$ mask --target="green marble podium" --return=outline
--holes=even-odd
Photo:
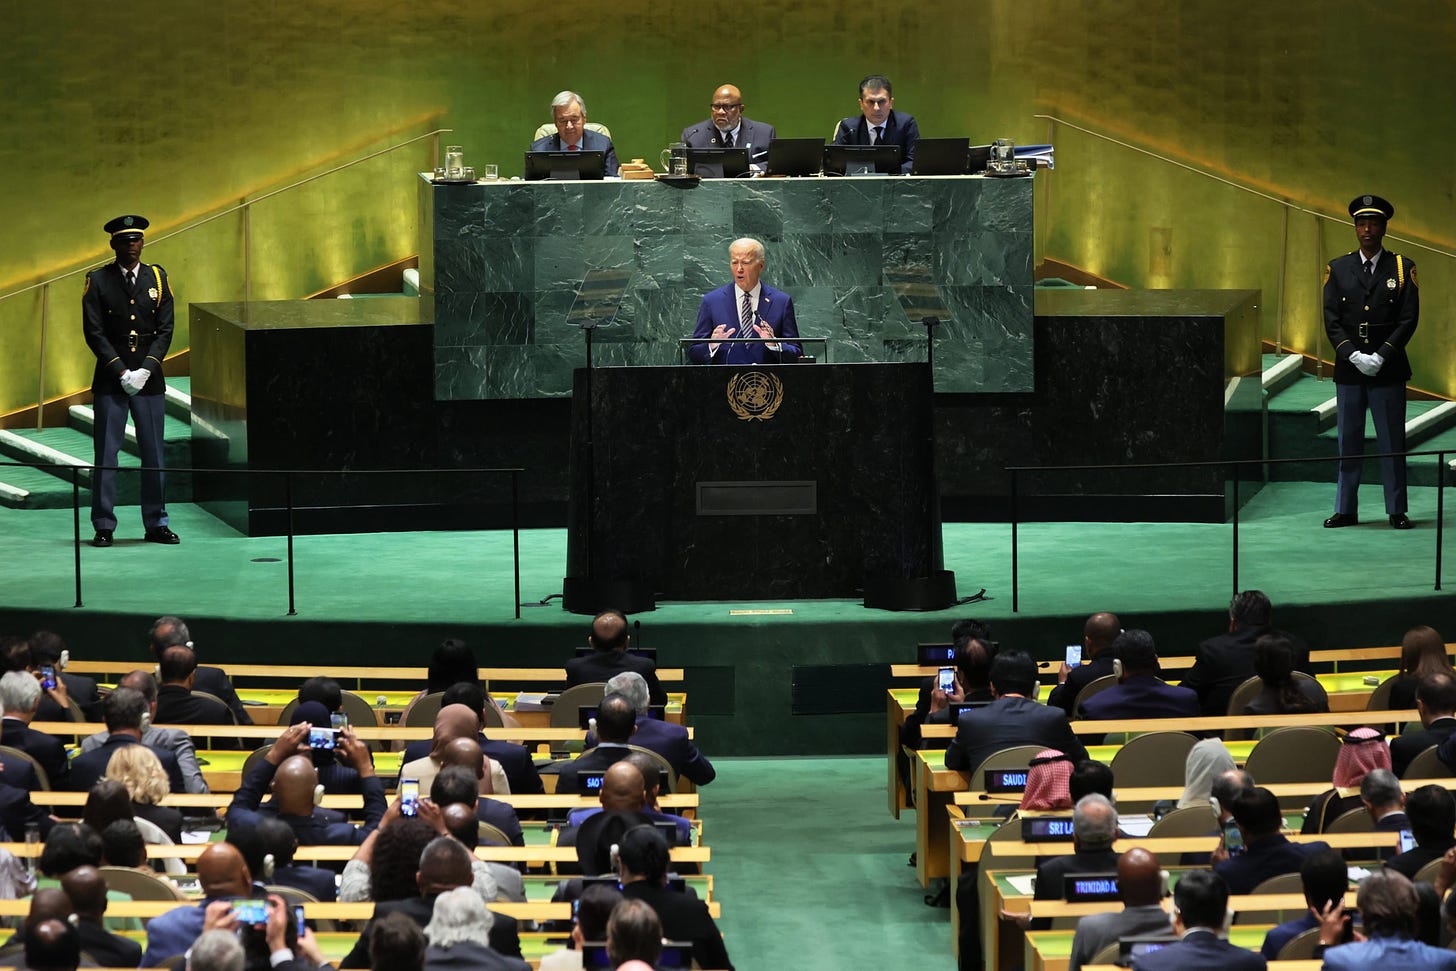
[[[924,315],[937,316],[934,389],[944,392],[1023,392],[1032,390],[1033,180],[974,176],[705,180],[689,188],[648,181],[489,183],[439,187],[420,177],[421,283],[435,294],[435,396],[440,401],[570,396],[573,370],[586,364],[581,321],[595,321],[594,365],[677,365],[679,338],[691,335],[702,294],[729,281],[727,247],[735,237],[756,236],[767,248],[766,281],[793,295],[801,334],[828,341],[820,359],[832,363],[925,361]]]

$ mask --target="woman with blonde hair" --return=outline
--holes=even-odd
[[[104,779],[119,782],[125,787],[130,797],[134,816],[152,823],[164,832],[175,843],[182,843],[182,815],[179,810],[160,805],[161,801],[170,791],[168,776],[157,757],[146,745],[123,745],[111,756]]]

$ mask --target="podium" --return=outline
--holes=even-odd
[[[631,611],[629,604],[610,601],[642,590],[667,600],[741,601],[862,597],[866,590],[937,575],[943,569],[927,364],[863,364],[596,368],[574,372],[566,608],[586,614],[611,605]]]

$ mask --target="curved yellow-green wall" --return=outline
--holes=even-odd
[[[108,256],[98,225],[118,212],[141,211],[164,233],[265,190],[443,125],[475,164],[494,161],[509,175],[552,94],[566,86],[583,93],[592,118],[612,127],[621,157],[654,156],[681,127],[702,119],[713,87],[729,79],[742,87],[750,116],[775,123],[783,135],[829,135],[836,117],[853,113],[857,78],[874,69],[894,78],[898,107],[918,116],[923,134],[1044,140],[1043,112],[1190,161],[1313,209],[1337,214],[1357,191],[1380,191],[1400,209],[1392,230],[1452,250],[1452,109],[1456,22],[1443,2],[1373,8],[1350,2],[1291,3],[969,0],[858,4],[805,0],[727,4],[578,4],[352,0],[240,4],[146,0],[121,6],[61,2],[12,4],[7,16],[6,109],[0,116],[0,218],[10,245],[0,267],[0,294]],[[1138,287],[1262,288],[1265,335],[1307,352],[1323,351],[1317,303],[1321,261],[1352,246],[1349,228],[1330,222],[1320,245],[1311,215],[1291,217],[1286,248],[1278,206],[1061,127],[1057,163],[1040,204],[1040,252]],[[183,302],[242,298],[245,264],[253,298],[298,297],[417,250],[413,172],[433,160],[427,142],[256,205],[247,221],[231,213],[180,239],[153,242],[144,258],[169,266]],[[43,375],[39,292],[0,301],[0,414],[84,386],[92,364],[79,338],[79,276],[51,287]],[[1417,386],[1456,394],[1456,356],[1447,337],[1455,277],[1448,258],[1396,243],[1418,261],[1426,308],[1414,352]],[[1284,322],[1274,313],[1281,259],[1288,273]],[[176,347],[186,346],[185,306]]]

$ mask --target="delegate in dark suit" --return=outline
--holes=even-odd
[[[1140,674],[1127,676],[1122,682],[1091,697],[1080,705],[1083,717],[1096,720],[1114,719],[1198,717],[1200,713],[1199,699],[1193,690],[1168,684],[1161,679],[1151,675]]]
[[[49,814],[31,801],[28,790],[8,783],[12,775],[8,767],[4,774],[7,782],[0,782],[0,827],[10,841],[20,841],[24,839],[27,824],[33,823],[38,826],[43,839],[56,824]],[[26,764],[30,780],[35,780],[33,768]]]
[[[108,932],[101,924],[82,918],[74,925],[82,951],[89,955],[100,967],[128,968],[139,967],[142,957],[141,945],[124,937]]]
[[[637,672],[647,682],[650,705],[663,705],[667,703],[667,694],[656,673],[656,665],[652,660],[622,651],[605,650],[569,659],[565,665],[567,689],[579,684],[603,683],[624,672]]]
[[[716,771],[709,760],[702,754],[689,736],[685,726],[643,716],[636,718],[637,731],[631,736],[631,744],[656,752],[668,761],[677,776],[687,778],[700,787],[716,779]]]
[[[32,756],[45,772],[52,788],[60,789],[66,786],[69,767],[64,746],[57,738],[30,728],[22,719],[5,718],[0,724],[0,745],[16,748]]]
[[[1003,696],[985,707],[964,712],[958,720],[956,734],[947,747],[944,764],[950,769],[972,772],[990,755],[1005,748],[1028,745],[1057,749],[1077,763],[1088,757],[1085,747],[1070,728],[1065,714],[1058,708],[1051,708],[1021,696]]]
[[[157,704],[155,720],[158,724],[198,726],[231,726],[235,723],[232,713],[220,702],[195,694],[183,684],[163,684],[158,689]],[[236,749],[242,747],[238,739],[222,735],[210,735],[212,744],[203,746],[220,749]],[[198,735],[209,735],[207,732],[192,732]]]
[[[1358,489],[1362,474],[1367,409],[1374,426],[1380,453],[1405,451],[1406,383],[1412,374],[1406,347],[1418,327],[1419,297],[1415,263],[1408,258],[1382,249],[1386,223],[1395,209],[1380,197],[1362,196],[1349,204],[1361,250],[1329,261],[1323,293],[1324,326],[1334,352],[1337,411],[1337,441],[1340,456],[1335,515],[1325,522],[1326,527],[1352,525],[1358,518]],[[1380,459],[1386,512],[1395,528],[1407,528],[1406,462],[1403,457]]]
[[[1362,942],[1354,942],[1330,948],[1323,953],[1322,971],[1368,971],[1373,968],[1388,968],[1403,971],[1449,971],[1456,968],[1456,952],[1431,946],[1408,938],[1376,937]]]
[[[446,948],[430,946],[426,949],[423,971],[530,971],[531,967],[524,959],[501,954],[494,950],[466,940]]]
[[[606,176],[617,176],[619,172],[619,164],[612,141],[607,137],[590,129],[584,129],[578,151],[596,151],[605,153],[604,172]],[[536,140],[530,146],[531,152],[548,151],[553,152],[569,150],[559,134],[551,134]]]
[[[1216,936],[1213,932],[1200,928],[1188,932],[1181,941],[1137,958],[1133,962],[1133,971],[1261,971],[1268,966],[1262,955],[1234,945]]]
[[[337,900],[336,873],[319,867],[303,865],[276,866],[268,883],[300,889],[311,894],[320,901],[331,902]]]
[[[60,677],[66,688],[67,697],[79,707],[87,720],[96,721],[100,720],[100,701],[96,681],[87,676],[62,673]],[[43,693],[34,720],[41,721],[65,721],[71,718],[69,709],[64,709],[48,694]]]
[[[1087,685],[1101,677],[1113,675],[1113,659],[1111,650],[1104,650],[1101,654],[1074,668],[1068,673],[1066,681],[1053,688],[1047,700],[1049,706],[1060,707],[1070,718],[1075,712],[1076,701],[1081,692]]]
[[[737,131],[721,132],[710,119],[684,129],[681,140],[690,148],[710,148],[733,147],[750,149],[749,158],[751,164],[760,166],[766,163],[769,143],[774,139],[776,132],[774,126],[741,117]]]
[[[1298,844],[1290,842],[1283,834],[1275,834],[1249,843],[1244,854],[1231,857],[1214,865],[1213,870],[1227,883],[1229,894],[1246,894],[1263,881],[1271,877],[1287,873],[1297,873],[1308,855],[1329,846],[1322,841]]]
[[[1393,772],[1399,777],[1403,777],[1412,760],[1423,751],[1432,746],[1443,746],[1456,732],[1456,717],[1444,716],[1432,720],[1426,727],[1404,733],[1392,739],[1390,745]],[[1438,759],[1442,751],[1438,747]]]
[[[631,749],[625,745],[609,743],[599,743],[597,747],[563,766],[559,770],[556,792],[580,794],[579,775],[581,771],[604,771],[630,753]]]
[[[103,467],[116,466],[129,413],[134,423],[141,466],[158,471],[140,472],[142,517],[149,538],[167,526],[168,518],[164,503],[164,395],[163,360],[169,348],[174,330],[173,293],[163,268],[138,262],[147,220],[129,215],[106,224],[119,260],[87,274],[81,303],[85,341],[96,358],[92,384],[95,419],[95,471],[92,486],[92,526],[106,537],[99,545],[110,545],[110,534],[115,528],[116,473]],[[134,282],[126,282],[121,260],[133,262]],[[123,375],[129,375],[128,382],[145,379],[139,387],[123,386]]]
[[[799,345],[791,342],[799,337],[792,299],[788,294],[762,284],[757,306],[749,314],[753,323],[770,327],[774,336],[787,339],[774,350],[767,344],[719,344],[715,353],[709,343],[690,345],[689,357],[695,363],[749,365],[790,362],[797,359],[801,352]],[[744,293],[731,283],[706,294],[702,299],[693,336],[704,339],[712,337],[716,328],[725,326],[732,332],[721,335],[732,338],[757,337],[753,330],[742,325],[742,304]]]
[[[1260,636],[1278,633],[1290,638],[1295,647],[1295,669],[1310,674],[1307,645],[1288,634],[1267,626],[1258,626],[1239,629],[1212,637],[1200,643],[1196,651],[1195,662],[1181,681],[1181,686],[1192,689],[1198,694],[1204,716],[1226,716],[1232,693],[1241,683],[1257,675],[1254,668],[1254,645]]]
[[[623,897],[642,900],[651,906],[660,919],[665,940],[691,941],[693,960],[700,968],[725,969],[732,971],[733,967],[718,928],[701,900],[663,886],[652,886],[647,881],[639,880],[626,884],[623,888]]]
[[[338,822],[324,810],[316,809],[310,817],[277,813],[275,817],[285,822],[293,829],[299,845],[359,845],[377,828],[387,808],[383,783],[378,777],[371,775],[360,779],[363,798],[364,823],[360,827],[347,822]],[[256,825],[265,813],[259,812],[262,795],[266,792],[279,767],[264,758],[254,768],[235,792],[234,798],[227,811],[228,825],[243,828]]]
[[[1121,854],[1110,849],[1081,851],[1068,855],[1047,859],[1037,865],[1034,898],[1038,900],[1063,900],[1065,879],[1068,875],[1091,873],[1116,873]]]
[[[512,794],[544,794],[544,786],[528,749],[523,746],[508,742],[491,740],[481,733],[477,737],[483,753],[499,765],[507,778]],[[432,740],[426,739],[409,743],[405,750],[401,763],[406,764],[428,756],[434,744]]]
[[[838,124],[833,141],[837,145],[865,145],[890,143],[900,147],[901,173],[906,175],[912,170],[915,148],[919,136],[917,124],[913,116],[892,109],[883,125],[883,131],[877,141],[872,141],[870,136],[871,126],[863,114],[842,119]]]
[[[68,788],[77,791],[89,791],[105,774],[112,755],[122,746],[142,743],[133,736],[124,734],[112,734],[104,744],[73,759],[70,768]],[[168,777],[171,793],[183,793],[187,790],[176,755],[169,750],[148,746],[159,760]]]
[[[230,709],[240,725],[250,725],[254,723],[250,715],[238,696],[234,687],[225,672],[221,668],[202,666],[198,666],[194,672],[193,690],[207,693],[219,698]]]
[[[340,968],[366,968],[371,967],[369,941],[374,922],[391,913],[401,913],[413,920],[422,928],[428,925],[433,915],[434,904],[437,894],[426,897],[413,897],[400,900],[377,903],[373,914],[353,948],[340,964]],[[517,921],[513,918],[492,910],[493,922],[489,935],[490,947],[500,954],[520,958],[522,955]]]

